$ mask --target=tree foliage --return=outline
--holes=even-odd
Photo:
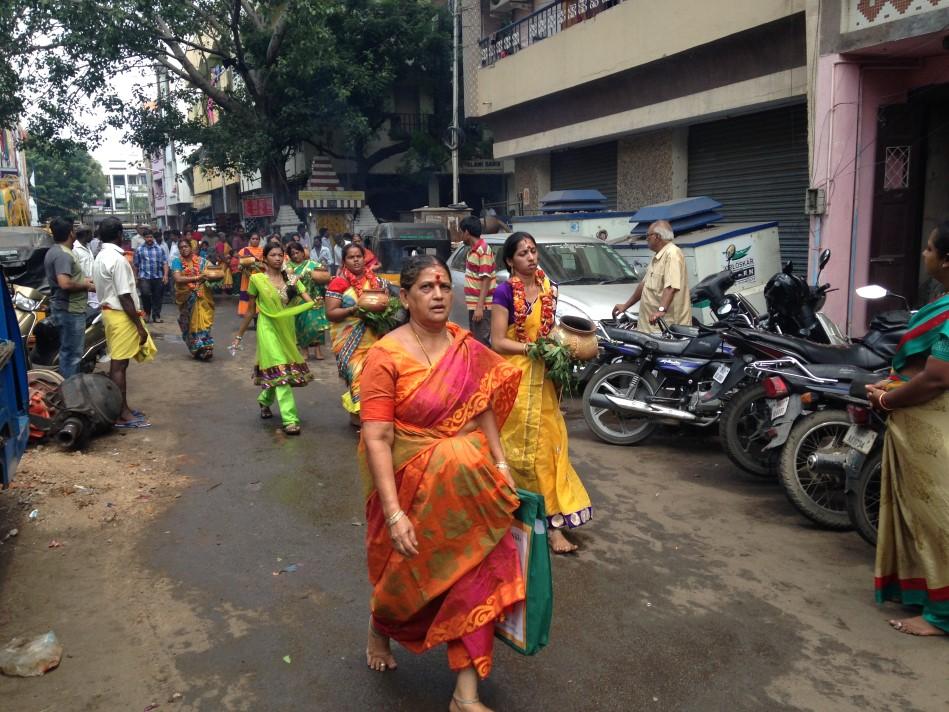
[[[88,206],[108,193],[108,181],[99,164],[80,143],[68,140],[48,140],[41,138],[32,138],[25,145],[29,170],[33,173],[35,184],[31,191],[37,204],[40,219],[44,221],[56,215],[83,216],[88,210]]]
[[[49,139],[65,133],[83,141],[93,137],[75,115],[76,97],[85,96],[112,125],[125,129],[129,140],[151,151],[169,142],[201,147],[192,158],[193,163],[214,171],[261,171],[266,184],[284,199],[290,186],[284,168],[287,158],[307,143],[356,162],[360,176],[376,163],[409,150],[413,136],[400,134],[394,144],[381,147],[376,139],[394,112],[393,93],[404,86],[430,86],[436,109],[447,107],[450,25],[445,11],[424,0],[81,0],[5,0],[0,11],[0,124],[29,109],[31,133]],[[138,87],[134,102],[122,102],[111,88],[112,77],[133,70],[157,79]],[[158,75],[168,76],[168,90],[156,99]],[[435,117],[433,131],[442,130],[447,120]]]

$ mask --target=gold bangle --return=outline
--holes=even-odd
[[[386,524],[390,527],[395,524],[405,516],[405,512],[400,509],[392,515],[386,519]]]

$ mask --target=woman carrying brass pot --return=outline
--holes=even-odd
[[[504,242],[503,257],[512,277],[494,291],[491,319],[491,347],[522,371],[517,401],[501,432],[503,447],[517,487],[543,495],[548,519],[550,547],[554,553],[567,554],[578,548],[564,536],[563,529],[582,526],[592,518],[592,508],[589,496],[569,459],[567,430],[554,384],[547,376],[544,361],[527,356],[531,345],[541,337],[549,337],[554,327],[557,295],[556,288],[539,266],[537,245],[532,236],[524,232],[515,232]]]
[[[317,306],[313,309],[297,316],[296,325],[297,343],[303,355],[320,360],[324,359],[321,348],[325,343],[325,335],[329,327],[325,309],[325,286],[330,276],[327,268],[321,263],[307,258],[305,248],[299,242],[290,242],[287,246],[287,269],[297,277]]]
[[[181,239],[178,244],[179,248],[179,256],[172,261],[171,268],[175,289],[175,301],[179,308],[178,324],[184,341],[193,357],[198,360],[207,361],[212,359],[214,342],[210,332],[214,322],[215,308],[213,294],[207,282],[224,277],[207,273],[208,261],[194,253],[190,239]]]
[[[387,300],[388,282],[366,268],[364,247],[351,242],[342,249],[342,262],[338,274],[327,286],[325,302],[326,312],[330,322],[333,347],[339,373],[349,387],[342,397],[343,408],[350,414],[350,421],[357,428],[360,424],[360,377],[368,350],[379,339],[359,316],[360,303],[381,296]]]

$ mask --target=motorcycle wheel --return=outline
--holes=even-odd
[[[656,395],[659,387],[654,377],[648,373],[639,374],[634,364],[624,362],[606,366],[598,370],[588,382],[582,397],[584,418],[588,426],[597,437],[605,442],[616,445],[631,445],[639,443],[649,437],[658,426],[658,422],[645,418],[623,416],[611,410],[591,406],[589,398],[596,393],[624,396],[630,398]],[[632,393],[628,393],[631,380],[638,377],[639,381]]]
[[[854,528],[848,513],[843,473],[824,473],[811,471],[807,462],[809,455],[819,448],[840,446],[850,424],[846,411],[830,409],[806,415],[793,426],[783,448],[779,462],[779,476],[788,499],[801,514],[826,529],[843,531]]]
[[[875,453],[871,454],[865,462],[857,482],[851,491],[847,493],[847,511],[854,527],[863,539],[873,546],[876,546],[878,528],[881,493],[882,461],[882,450],[878,449]]]
[[[773,473],[774,455],[763,448],[770,443],[767,433],[771,426],[771,411],[762,385],[756,384],[744,389],[727,401],[719,422],[719,434],[725,453],[731,462],[746,472],[761,477],[771,477]]]

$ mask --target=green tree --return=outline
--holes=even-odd
[[[99,165],[82,145],[75,141],[65,140],[50,141],[41,138],[29,140],[25,145],[28,167],[34,176],[35,187],[31,191],[36,201],[40,219],[44,221],[56,215],[71,215],[81,217],[88,212],[88,206],[108,192],[108,182]]]
[[[410,149],[414,133],[440,130],[446,123],[440,116],[429,126],[394,136],[395,144],[376,149],[375,140],[394,113],[393,94],[402,87],[427,84],[435,95],[435,106],[444,107],[450,61],[450,23],[446,12],[427,0],[155,0],[6,0],[0,10],[0,122],[31,109],[30,131],[48,138],[66,133],[82,140],[93,138],[75,117],[75,98],[84,94],[113,125],[127,129],[127,139],[153,152],[169,142],[202,147],[190,158],[196,166],[224,172],[260,170],[265,185],[284,203],[295,181],[285,173],[286,160],[307,143],[356,162],[360,183],[374,164]],[[121,102],[110,89],[110,80],[118,73],[137,69],[169,77],[168,89],[155,102],[155,85],[140,88],[135,102]]]

